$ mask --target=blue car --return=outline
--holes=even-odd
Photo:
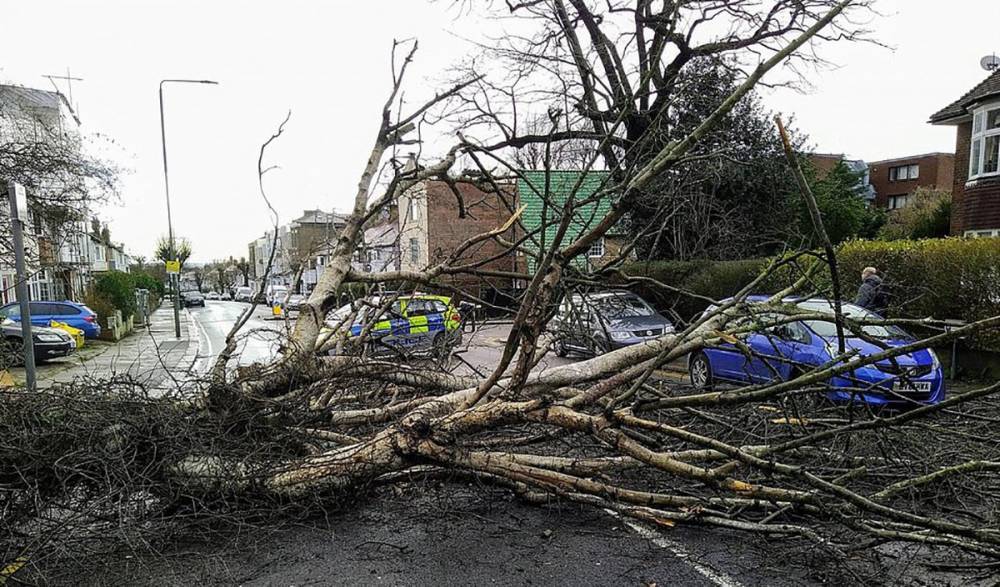
[[[838,353],[836,325],[831,321],[804,320],[762,328],[745,336],[744,342],[753,351],[749,358],[734,345],[727,343],[691,355],[688,361],[691,384],[698,389],[710,389],[716,382],[749,383],[765,383],[792,378],[798,373],[830,363]],[[941,364],[931,349],[924,349],[867,365],[831,378],[827,383],[831,389],[825,395],[834,402],[854,402],[881,405],[934,404],[943,400],[946,392]],[[890,348],[912,343],[915,339],[897,326],[867,325],[862,328],[865,334]],[[863,357],[882,352],[884,348],[846,332],[845,346],[849,350],[855,350]],[[833,314],[833,302],[821,299],[785,300],[807,311]],[[841,308],[847,317],[858,320],[878,320],[879,316],[852,304],[844,303]],[[756,317],[762,324],[777,317],[764,314]],[[765,301],[764,296],[752,296],[747,300],[752,303]]]
[[[101,330],[96,313],[85,305],[70,301],[30,301],[31,323],[37,326],[48,326],[53,320],[65,323],[84,332],[85,338],[96,338],[100,336]],[[21,322],[20,306],[17,302],[0,307],[0,320],[7,318],[15,322]]]

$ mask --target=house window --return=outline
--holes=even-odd
[[[409,203],[410,219],[415,221],[420,219],[420,208],[419,201],[415,198],[410,198]]]
[[[909,198],[909,194],[904,194],[900,195],[890,196],[888,200],[888,207],[890,210],[894,210],[902,208],[906,206]]]
[[[990,106],[985,106],[975,111],[973,115],[972,135],[970,147],[969,174],[969,180],[979,177],[1000,174],[1000,106],[995,103]]]
[[[1000,237],[1000,229],[989,229],[985,230],[969,230],[965,231],[964,236],[970,238],[981,238]]]
[[[412,263],[419,263],[420,255],[419,244],[419,240],[416,238],[410,238],[410,255]]]
[[[889,168],[889,181],[901,181],[917,179],[919,176],[919,164],[909,164]]]
[[[592,243],[588,251],[587,256],[591,258],[599,258],[605,256],[605,242],[603,236]]]

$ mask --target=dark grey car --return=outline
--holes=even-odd
[[[181,292],[181,298],[183,307],[191,307],[196,306],[205,307],[205,297],[201,292],[192,290],[192,291]]]
[[[625,290],[587,294],[574,294],[563,299],[556,315],[551,322],[550,329],[556,337],[555,348],[557,355],[564,356],[569,352],[599,354],[646,341],[674,330],[672,323],[657,312],[639,296]]]
[[[50,359],[68,356],[76,350],[76,344],[72,337],[62,330],[46,327],[32,326],[32,334],[35,359],[36,363],[44,362]],[[0,324],[0,333],[2,337],[0,344],[0,367],[19,365],[23,363],[23,341],[21,324],[6,320]]]

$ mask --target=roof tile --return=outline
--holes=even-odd
[[[930,116],[930,122],[935,123],[944,122],[950,119],[966,114],[966,108],[973,103],[979,100],[996,95],[1000,95],[1000,68],[983,81],[957,100]]]

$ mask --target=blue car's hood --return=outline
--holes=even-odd
[[[654,314],[649,316],[637,316],[609,319],[605,319],[606,325],[609,330],[621,331],[644,330],[662,328],[666,329],[672,327],[670,321],[658,314]]]
[[[932,365],[934,361],[930,351],[925,348],[911,353],[895,356],[895,362],[901,366],[917,366]],[[862,358],[885,351],[885,349],[861,339],[852,337],[845,340],[846,346],[849,350],[857,350]],[[888,347],[893,348],[907,345],[914,341],[902,339],[890,339],[881,341]],[[822,337],[832,349],[836,350],[838,344],[836,335],[831,337]],[[892,363],[889,359],[885,359],[875,364],[880,365],[888,365]]]

